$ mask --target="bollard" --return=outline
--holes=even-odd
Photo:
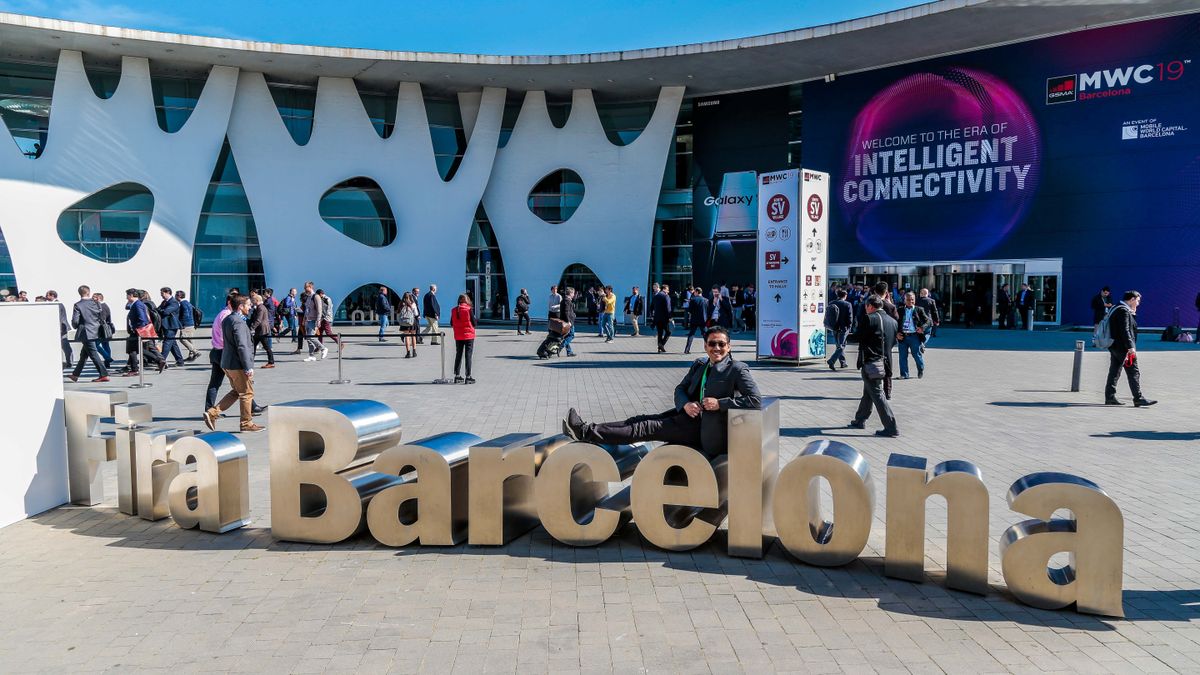
[[[350,380],[343,377],[342,354],[344,350],[344,343],[343,338],[340,334],[336,334],[338,347],[337,358],[337,362],[338,372],[337,379],[330,381],[330,384],[347,384],[351,382]]]
[[[433,381],[434,384],[448,384],[449,382],[446,377],[446,359],[445,348],[447,340],[446,335],[444,331],[437,334],[441,339],[439,340],[441,360],[441,377]]]
[[[1076,340],[1075,347],[1071,387],[1072,392],[1080,392],[1080,385],[1082,362],[1085,346],[1084,340]]]
[[[140,332],[137,336],[137,359],[139,364],[138,375],[138,382],[129,387],[137,389],[150,387],[154,384],[144,382],[145,361],[144,354],[143,338]]]

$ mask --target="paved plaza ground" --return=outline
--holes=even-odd
[[[116,511],[115,466],[106,466],[106,502],[97,508],[63,507],[0,530],[0,672],[250,671],[255,672],[773,672],[1105,672],[1200,671],[1199,413],[1200,347],[1147,342],[1141,359],[1145,389],[1160,405],[1145,409],[1100,406],[1107,353],[1087,352],[1082,392],[1070,393],[1071,347],[1083,334],[948,330],[931,344],[927,377],[896,383],[893,403],[903,436],[890,440],[846,428],[862,387],[856,371],[753,365],[763,394],[782,398],[782,460],[789,461],[810,441],[828,437],[850,443],[870,460],[877,497],[873,534],[859,562],[833,570],[796,563],[776,543],[762,562],[726,556],[722,536],[690,553],[667,553],[643,544],[633,525],[594,550],[560,545],[539,529],[502,548],[385,548],[366,536],[330,547],[278,542],[271,537],[266,434],[249,435],[252,526],[223,535],[180,530],[170,519],[152,523]],[[476,386],[429,385],[440,373],[437,347],[423,346],[417,359],[404,359],[398,339],[382,345],[361,337],[344,351],[348,385],[328,385],[337,372],[334,360],[303,364],[298,356],[283,356],[277,369],[256,371],[258,401],[271,404],[306,398],[367,398],[385,402],[399,412],[407,440],[458,429],[489,438],[512,432],[556,432],[566,407],[576,405],[587,419],[614,419],[669,407],[670,393],[689,363],[677,338],[666,355],[654,354],[654,337],[577,338],[578,358],[537,361],[532,355],[540,337],[487,329],[476,342]],[[1029,608],[1005,594],[996,543],[1006,527],[1022,519],[1004,502],[1008,485],[1026,473],[1048,470],[1074,473],[1097,482],[1119,505],[1125,517],[1125,621]],[[883,577],[885,466],[891,452],[975,462],[990,492],[991,594],[982,597],[946,589],[934,578],[920,585]],[[130,400],[153,403],[157,425],[198,429],[208,367],[205,362],[150,377],[154,388],[130,391]],[[930,501],[928,556],[933,578],[944,567],[945,502]],[[735,357],[752,360],[753,342],[738,340]],[[237,419],[229,416],[218,428],[234,432]]]

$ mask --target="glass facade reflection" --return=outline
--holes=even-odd
[[[124,183],[100,191],[70,206],[60,214],[57,223],[58,238],[70,248],[84,255],[103,262],[116,263],[128,261],[136,254],[149,227],[154,205],[153,195],[144,186],[134,183]]]

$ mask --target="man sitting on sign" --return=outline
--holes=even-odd
[[[646,441],[660,441],[688,446],[697,449],[711,459],[727,452],[726,411],[730,409],[760,409],[762,401],[760,393],[747,365],[734,359],[730,354],[730,342],[727,328],[715,325],[705,333],[705,350],[708,356],[695,361],[674,392],[675,407],[667,412],[632,417],[620,422],[586,423],[574,408],[570,408],[563,422],[563,432],[574,440],[602,444],[631,444]]]

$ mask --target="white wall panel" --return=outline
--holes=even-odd
[[[542,300],[569,264],[584,263],[606,284],[612,284],[622,298],[632,285],[646,285],[655,214],[669,148],[672,141],[684,87],[663,87],[648,125],[632,144],[616,147],[606,137],[590,90],[574,90],[569,119],[562,129],[555,128],[548,114],[544,92],[528,91],[513,132],[506,146],[498,151],[492,175],[484,196],[484,206],[501,248],[511,307],[520,288],[527,288],[534,300],[531,312],[536,317],[546,317],[547,306]],[[537,182],[553,171],[564,168],[574,170],[584,181],[584,196],[576,212],[566,221],[557,225],[545,222],[528,209],[528,195]]]
[[[0,370],[4,375],[5,386],[0,386],[0,410],[4,411],[6,426],[0,438],[0,527],[68,502],[66,440],[63,411],[63,389],[57,303],[0,303]]]
[[[109,100],[98,99],[90,86],[79,51],[60,51],[46,146],[41,156],[34,160],[24,157],[10,138],[0,138],[0,223],[11,254],[18,283],[33,296],[53,287],[68,302],[82,283],[119,301],[126,288],[190,288],[192,251],[203,199],[225,134],[235,92],[237,69],[214,66],[196,107],[184,127],[174,134],[162,131],[156,120],[147,59],[124,57],[119,87]],[[88,195],[123,182],[142,183],[154,196],[154,214],[141,247],[133,258],[123,263],[104,263],[78,253],[59,240],[55,223],[63,210]]]
[[[504,89],[485,88],[480,99],[461,101],[469,107],[475,124],[463,159],[451,181],[444,181],[438,172],[420,84],[400,84],[395,129],[387,139],[381,138],[370,123],[353,80],[345,78],[319,79],[311,138],[304,146],[297,145],[284,126],[262,74],[243,72],[240,78],[228,136],[256,222],[268,285],[284,289],[311,280],[338,303],[350,292],[367,283],[381,283],[399,290],[436,282],[445,315],[463,288],[466,271],[466,245],[474,215],[490,173],[497,146],[505,98]],[[328,225],[319,215],[319,200],[334,185],[357,176],[369,177],[381,186],[396,219],[397,237],[388,247],[370,247],[348,237]]]

